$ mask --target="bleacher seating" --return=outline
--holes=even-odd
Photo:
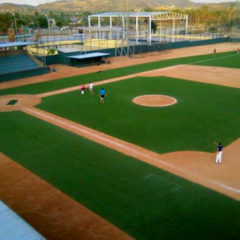
[[[39,68],[39,65],[35,62],[26,54],[18,54],[20,55],[16,55],[6,56],[0,57],[0,74],[4,74],[18,72]]]

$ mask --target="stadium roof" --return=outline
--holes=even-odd
[[[9,240],[18,240],[22,239],[27,240],[44,240],[46,239],[42,236],[35,230],[9,208],[1,201],[0,202],[0,239]]]
[[[107,12],[94,14],[89,16],[90,17],[150,17],[158,19],[161,18],[162,20],[171,19],[184,19],[188,16],[183,14],[172,12],[164,11],[160,11],[158,12]]]
[[[35,42],[10,42],[6,43],[0,43],[0,48],[15,47],[21,46],[34,45],[38,43]]]
[[[95,53],[84,54],[78,55],[69,56],[69,58],[73,59],[77,59],[81,60],[82,59],[86,59],[98,57],[106,57],[111,55],[108,53],[95,52]]]

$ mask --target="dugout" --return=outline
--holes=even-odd
[[[93,53],[82,54],[78,55],[68,56],[70,65],[73,66],[79,66],[94,65],[98,65],[103,63],[107,63],[110,56],[110,54],[109,53],[95,52]]]

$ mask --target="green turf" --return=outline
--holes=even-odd
[[[44,98],[40,108],[109,134],[160,153],[184,150],[195,150],[211,152],[215,151],[215,147],[214,142],[222,141],[225,146],[231,143],[240,136],[240,129],[239,125],[240,117],[238,109],[240,109],[240,90],[226,87],[199,83],[164,77],[146,78],[139,77],[104,85],[108,94],[104,105],[98,103],[98,95],[92,96],[88,94],[82,96],[79,91],[76,91]],[[173,106],[162,108],[152,108],[140,106],[132,103],[132,99],[143,94],[162,94],[175,97],[179,102]],[[94,90],[98,91],[100,86]]]
[[[211,55],[205,55],[189,57],[180,58],[160,61],[148,63],[126,67],[99,72],[87,74],[66,78],[54,80],[48,82],[44,82],[35,84],[32,84],[25,86],[13,88],[8,89],[0,90],[0,95],[15,94],[36,94],[51,91],[73,86],[79,85],[84,83],[88,83],[91,81],[95,82],[116,77],[125,76],[131,74],[145,71],[149,71],[154,69],[161,68],[181,64],[188,64],[197,63],[201,60],[203,64],[205,60],[220,58],[227,56],[232,55],[232,52],[227,52],[225,53],[220,53],[215,56]]]
[[[194,64],[201,65],[212,66],[221,67],[238,68],[240,68],[240,54],[238,54],[235,52],[233,53],[228,55],[218,56],[216,54],[215,58],[213,57],[207,61],[206,60],[202,61],[200,61]]]
[[[17,100],[11,100],[6,104],[9,105],[14,105],[19,101]]]
[[[166,240],[210,240],[214,239],[233,240],[238,240],[240,235],[240,203],[234,200],[151,166],[118,153],[54,126],[19,112],[0,113],[0,151],[6,154],[67,194],[128,233],[138,240],[151,240],[155,239]]]

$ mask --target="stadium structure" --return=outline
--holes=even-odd
[[[72,30],[62,31],[58,31],[53,29],[41,30],[36,30],[33,35],[22,36],[18,35],[0,39],[0,55],[1,59],[0,72],[0,81],[5,81],[13,79],[42,74],[48,72],[47,65],[60,63],[75,66],[84,66],[94,64],[109,63],[108,57],[115,56],[126,56],[133,57],[137,54],[142,54],[146,52],[155,51],[205,44],[227,41],[227,36],[216,34],[192,34],[188,27],[188,15],[177,13],[164,11],[160,12],[109,12],[94,14],[88,16],[88,26],[76,28]]]

